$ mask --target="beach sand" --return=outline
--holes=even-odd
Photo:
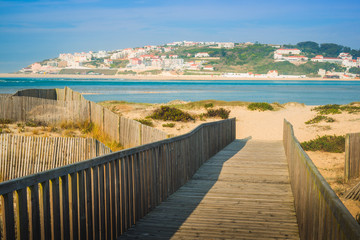
[[[315,124],[305,124],[305,122],[317,116],[316,112],[312,110],[314,106],[308,106],[297,103],[288,103],[284,107],[276,111],[268,111],[262,112],[249,110],[243,106],[224,106],[224,108],[230,110],[230,118],[236,117],[236,137],[239,139],[247,138],[267,140],[282,140],[283,128],[283,120],[286,119],[293,125],[295,134],[300,142],[307,141],[323,135],[344,135],[347,133],[360,132],[360,113],[350,114],[344,112],[340,114],[328,115],[336,120],[331,123],[322,122]],[[354,179],[347,183],[344,183],[344,173],[345,153],[331,153],[306,151],[321,173],[349,210],[354,217],[360,212],[360,203],[356,201],[343,199],[343,194],[360,181],[360,178]],[[125,104],[106,105],[108,108],[114,110],[125,117],[133,119],[143,119],[161,105]],[[180,135],[188,132],[204,122],[215,121],[220,119],[207,118],[206,121],[202,121],[198,119],[194,122],[175,122],[174,128],[163,127],[164,121],[152,120],[154,127],[173,135]],[[190,113],[199,115],[206,112],[205,108],[185,110]]]

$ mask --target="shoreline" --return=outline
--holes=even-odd
[[[360,79],[341,79],[319,78],[279,78],[274,77],[270,78],[254,78],[234,77],[228,78],[217,75],[134,75],[90,75],[52,74],[24,74],[4,73],[0,73],[0,78],[51,78],[56,79],[60,78],[71,79],[116,79],[139,80],[160,80],[158,81],[165,80],[243,80],[262,81],[266,80],[273,81],[271,80],[282,81],[345,81],[360,81]]]

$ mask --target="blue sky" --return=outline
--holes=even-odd
[[[336,43],[358,49],[360,48],[360,0],[311,0],[294,1],[274,0],[191,0],[166,1],[162,0],[136,0],[132,1],[114,0],[103,1],[95,0],[34,0],[22,1],[10,0],[6,1],[0,0],[0,72],[11,72],[16,71],[34,62],[49,58],[57,57],[59,53],[86,51],[111,50],[153,44],[157,45],[169,42],[186,40],[199,41],[214,41],[253,42],[281,44],[286,43],[294,44],[298,42],[310,40],[322,43]]]

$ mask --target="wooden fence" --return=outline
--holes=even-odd
[[[33,137],[2,134],[0,137],[0,181],[5,181],[16,178],[63,166],[88,159],[103,155],[111,152],[109,148],[95,139],[85,138],[74,138],[52,137]]]
[[[56,124],[65,121],[88,121],[92,122],[99,127],[107,135],[113,140],[118,142],[126,148],[131,147],[138,146],[143,144],[161,140],[167,138],[167,133],[154,128],[150,128],[134,120],[121,117],[100,105],[87,100],[79,93],[74,91],[66,87],[63,89],[31,89],[19,91],[13,96],[0,96],[0,119],[9,119],[17,121],[22,121],[33,120],[45,122],[51,124]]]
[[[355,178],[360,176],[360,133],[351,133],[346,135],[345,142],[345,180],[347,181],[351,179],[349,178]]]
[[[355,220],[328,184],[306,153],[304,152],[294,134],[292,125],[284,119],[284,133],[283,138],[285,151],[289,166],[289,172],[293,194],[294,193],[296,213],[299,226],[299,230],[301,239],[360,239],[360,226]]]
[[[115,239],[189,180],[203,163],[235,139],[235,118],[216,122],[202,124],[188,134],[113,153],[28,176],[0,183],[1,216],[2,222],[0,227],[3,238],[10,239],[20,238],[27,239]]]

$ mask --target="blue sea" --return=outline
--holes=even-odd
[[[33,88],[63,88],[67,86],[78,92],[85,93],[92,93],[84,95],[86,99],[97,102],[108,100],[121,100],[131,102],[158,103],[165,103],[173,100],[194,101],[210,99],[229,101],[272,102],[286,103],[287,102],[297,102],[309,105],[340,104],[345,104],[357,101],[360,102],[360,81],[289,81],[283,80],[279,81],[265,80],[215,80],[209,81],[203,80],[199,81],[189,80],[136,80],[114,79],[57,79],[11,78],[0,78],[0,93],[14,93],[19,90]]]

